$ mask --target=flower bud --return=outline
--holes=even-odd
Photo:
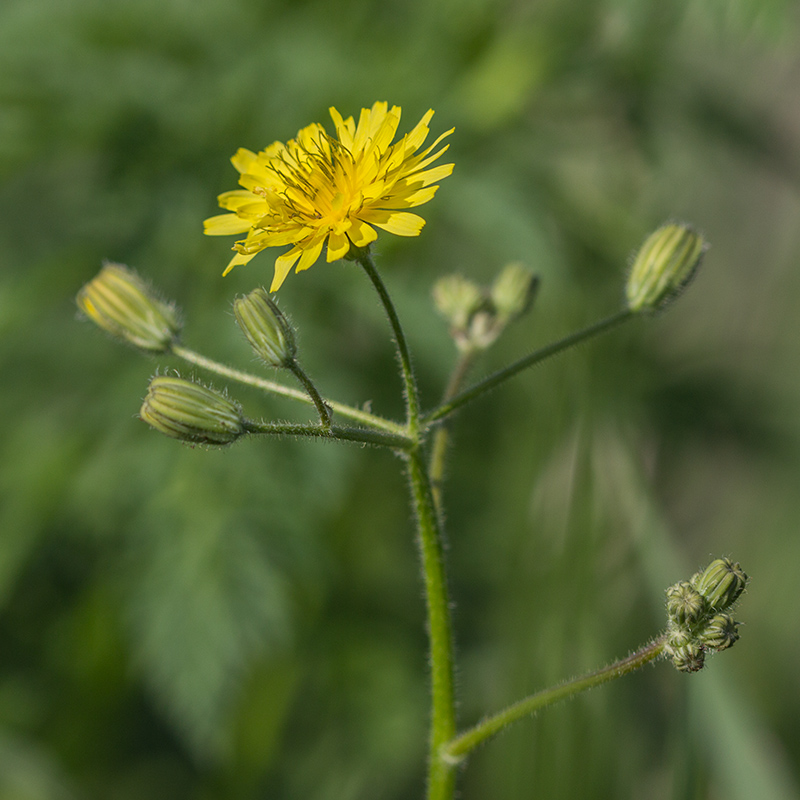
[[[673,620],[669,620],[667,630],[667,636],[666,649],[668,653],[672,653],[675,649],[688,645],[692,640],[692,634],[690,630],[683,626],[676,624]]]
[[[731,606],[738,598],[744,590],[748,581],[748,577],[742,570],[738,562],[733,562],[727,558],[721,558],[713,561],[702,573],[694,584],[697,591],[705,597],[710,607],[717,611],[723,611]]]
[[[728,648],[734,644],[739,638],[738,628],[740,623],[736,622],[729,614],[724,613],[715,615],[704,629],[700,637],[702,644],[708,648],[716,651],[720,651]]]
[[[188,442],[216,445],[230,444],[247,431],[246,423],[239,406],[219,392],[178,377],[168,376],[157,376],[151,380],[148,391],[140,410],[140,418],[165,435]]]
[[[668,588],[666,592],[667,601],[666,601],[668,616],[679,627],[691,627],[706,613],[707,609],[706,599],[688,582],[682,581]]]
[[[107,263],[96,277],[83,286],[75,298],[79,309],[100,327],[115,336],[141,349],[152,352],[165,352],[177,338],[180,328],[174,306],[159,299],[141,278],[133,271],[120,264]]]
[[[698,672],[703,668],[705,660],[705,651],[702,646],[694,643],[691,643],[684,646],[678,647],[670,650],[669,654],[675,667],[680,671],[690,673]]]
[[[683,289],[697,271],[707,246],[703,238],[687,225],[669,224],[660,228],[648,237],[635,257],[626,286],[626,295],[629,309],[634,312],[654,311],[663,307]]]
[[[462,332],[466,331],[474,314],[484,306],[486,301],[482,291],[478,285],[458,274],[451,274],[440,279],[434,284],[433,291],[434,302],[438,311],[450,324],[453,330]]]
[[[257,288],[245,297],[236,298],[233,308],[236,321],[257,354],[267,365],[277,367],[287,367],[295,361],[296,345],[293,330],[284,316],[263,288]]]
[[[491,288],[490,297],[499,318],[505,324],[517,318],[528,311],[532,303],[539,285],[539,279],[533,272],[520,263],[516,262],[507,265],[496,278]]]

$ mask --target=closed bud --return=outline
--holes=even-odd
[[[720,558],[713,561],[700,575],[694,583],[695,589],[705,597],[710,607],[717,611],[723,611],[731,606],[739,597],[746,587],[748,577],[743,571],[738,563],[726,558]]]
[[[704,629],[699,638],[703,645],[710,649],[721,651],[726,649],[733,645],[739,638],[738,628],[739,624],[728,614],[723,613],[715,615]]]
[[[115,336],[141,349],[151,352],[165,352],[176,341],[180,328],[174,306],[158,298],[150,288],[135,272],[120,264],[107,263],[95,278],[83,286],[76,296],[77,305],[83,313],[100,327]]]
[[[674,648],[669,650],[669,654],[675,667],[680,671],[690,673],[698,672],[703,668],[705,661],[705,651],[702,646],[694,643],[690,643],[684,646]]]
[[[234,315],[239,326],[257,354],[267,365],[277,367],[287,367],[295,361],[296,345],[292,327],[263,288],[257,288],[245,297],[237,298],[234,302]]]
[[[666,602],[668,617],[679,627],[690,627],[697,623],[707,611],[706,601],[699,591],[688,582],[682,581],[668,588],[666,592]]]
[[[696,273],[707,247],[705,240],[688,225],[669,224],[662,227],[649,236],[635,257],[626,286],[626,296],[629,309],[634,312],[654,311],[663,307],[681,291]]]
[[[688,645],[692,639],[691,631],[687,628],[676,623],[672,620],[668,621],[666,649],[669,654],[677,648]]]
[[[434,302],[438,311],[449,323],[454,331],[465,332],[476,312],[486,305],[486,300],[481,289],[478,285],[458,274],[451,274],[440,279],[434,284],[433,291]]]
[[[532,271],[520,263],[515,262],[507,265],[496,278],[491,288],[491,300],[500,319],[505,324],[517,318],[527,312],[532,304],[539,284],[539,280]]]
[[[163,434],[187,442],[215,445],[229,445],[247,431],[246,423],[238,405],[219,392],[178,377],[168,376],[157,376],[151,380],[148,391],[140,410],[140,418]]]

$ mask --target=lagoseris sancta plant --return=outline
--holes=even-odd
[[[306,403],[313,417],[303,424],[252,419],[229,392],[172,374],[152,378],[139,416],[158,432],[190,444],[222,447],[244,437],[294,436],[360,443],[388,449],[399,456],[408,480],[426,600],[429,656],[430,707],[426,797],[430,800],[453,800],[458,780],[468,780],[465,764],[474,748],[512,723],[558,701],[617,678],[662,657],[686,674],[703,669],[708,654],[726,650],[739,639],[739,624],[731,615],[749,580],[739,564],[727,558],[714,559],[705,569],[667,589],[665,629],[642,647],[608,666],[540,691],[463,729],[458,723],[451,604],[443,545],[443,481],[449,446],[448,423],[462,407],[538,363],[632,319],[663,309],[685,288],[699,266],[706,249],[705,239],[688,224],[668,223],[651,234],[634,257],[625,288],[625,305],[610,316],[530,353],[477,382],[466,384],[474,361],[530,308],[539,280],[521,263],[504,267],[491,286],[481,286],[461,274],[441,277],[433,288],[434,305],[447,322],[456,348],[454,367],[440,403],[426,410],[421,403],[406,333],[370,247],[381,231],[403,237],[419,236],[426,221],[412,210],[429,202],[455,165],[438,163],[448,148],[449,129],[426,146],[433,111],[428,111],[410,131],[398,137],[402,109],[378,101],[355,120],[331,108],[333,135],[322,124],[311,124],[286,143],[277,141],[256,153],[241,147],[231,159],[241,186],[217,198],[225,213],[205,220],[206,234],[239,236],[223,274],[246,264],[266,248],[279,248],[269,289],[259,286],[233,302],[235,321],[264,366],[289,378],[281,382],[222,364],[182,346],[180,317],[174,304],[163,300],[144,279],[125,266],[109,263],[77,293],[77,304],[85,316],[114,337],[148,353],[176,357],[219,378]],[[406,418],[396,421],[329,398],[302,369],[294,329],[273,298],[293,268],[300,272],[314,266],[323,256],[328,263],[347,259],[361,267],[384,308],[397,353]]]

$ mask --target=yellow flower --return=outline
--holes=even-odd
[[[433,110],[429,110],[411,132],[392,145],[401,118],[401,108],[377,101],[371,109],[362,109],[357,127],[352,116],[345,121],[335,108],[329,108],[338,138],[330,137],[319,123],[308,125],[286,144],[277,141],[258,154],[241,147],[230,161],[241,174],[239,182],[243,189],[226,192],[218,197],[220,206],[231,212],[205,219],[205,234],[213,235],[248,234],[233,246],[236,253],[222,274],[226,274],[235,266],[249,262],[260,251],[268,247],[292,245],[291,249],[277,257],[270,292],[277,291],[294,265],[299,273],[315,264],[326,242],[328,263],[347,256],[351,246],[366,247],[377,238],[376,227],[401,236],[417,236],[426,222],[418,215],[404,211],[430,201],[439,186],[433,184],[452,173],[453,163],[425,169],[445,152],[449,145],[432,152],[452,130],[446,132],[422,152],[417,153],[427,137]]]

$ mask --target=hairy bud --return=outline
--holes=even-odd
[[[700,575],[694,584],[697,591],[705,597],[710,607],[718,611],[723,611],[731,606],[739,597],[744,590],[748,581],[748,577],[742,570],[739,564],[734,562],[727,558],[720,558],[713,561]]]
[[[682,627],[686,626],[690,627],[697,623],[707,611],[707,604],[702,595],[688,582],[682,581],[668,588],[666,592],[666,601],[668,616],[675,624]]]
[[[237,298],[234,302],[234,314],[238,324],[256,353],[268,366],[287,367],[295,361],[296,347],[294,333],[289,323],[263,288],[257,288],[244,297]]]
[[[704,629],[700,637],[701,642],[708,648],[717,651],[721,651],[726,649],[733,645],[739,638],[738,628],[740,623],[737,622],[728,614],[723,613],[715,615]]]
[[[148,391],[140,410],[140,418],[158,431],[168,436],[187,442],[215,445],[230,444],[246,432],[246,423],[238,405],[219,392],[178,377],[168,376],[157,376],[151,380]]]
[[[159,299],[150,288],[135,272],[120,264],[107,263],[98,275],[82,287],[75,298],[79,309],[101,328],[115,336],[141,349],[151,352],[165,352],[177,338],[180,328],[174,306]]]
[[[635,257],[626,286],[626,295],[628,306],[633,312],[648,312],[662,308],[678,295],[695,274],[701,263],[707,244],[702,237],[687,225],[670,224],[662,227],[648,237]]]

